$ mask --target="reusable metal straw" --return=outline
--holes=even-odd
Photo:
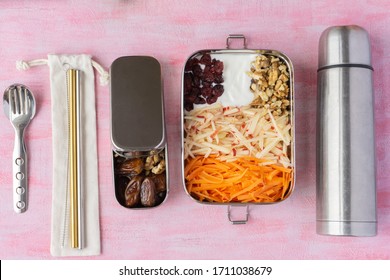
[[[70,177],[69,182],[70,194],[71,238],[71,247],[73,248],[82,249],[82,219],[83,215],[82,210],[82,169],[81,159],[82,161],[81,152],[81,132],[80,91],[80,71],[75,69],[67,69],[67,80],[69,103],[69,135],[70,139],[69,144],[69,170]]]

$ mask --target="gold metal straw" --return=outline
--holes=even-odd
[[[82,249],[82,229],[81,194],[81,163],[80,140],[81,136],[80,131],[80,71],[75,69],[69,69],[67,72],[69,107],[69,134],[70,140],[69,155],[70,193],[71,237],[71,244],[72,248]]]

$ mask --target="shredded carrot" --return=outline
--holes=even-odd
[[[190,173],[187,177],[188,180],[190,180],[196,177],[199,173],[203,171],[205,169],[201,166],[193,166],[196,167],[192,170],[191,175]]]
[[[199,156],[185,160],[185,167],[184,174],[186,181],[186,186],[189,193],[195,198],[201,201],[218,202],[222,203],[226,202],[257,203],[270,203],[282,200],[287,196],[291,189],[292,169],[275,164],[269,165],[261,165],[263,160],[253,157],[246,156],[237,158],[235,162],[226,162],[218,160],[214,155],[207,158]]]
[[[288,168],[282,167],[284,166],[274,165],[275,164],[271,165],[272,168],[273,166],[273,168],[287,173],[291,173],[292,170]]]

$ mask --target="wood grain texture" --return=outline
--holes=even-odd
[[[107,68],[115,58],[125,55],[148,55],[156,57],[161,62],[164,79],[167,131],[169,144],[170,190],[168,200],[160,208],[144,211],[132,211],[121,207],[115,199],[111,167],[109,108],[109,87],[96,86],[101,235],[102,239],[102,255],[90,259],[390,259],[390,97],[388,93],[390,86],[390,76],[388,72],[390,43],[390,2],[385,0],[307,1],[302,0],[266,1],[245,0],[237,1],[161,1],[156,0],[146,1],[0,1],[0,90],[15,82],[26,84],[36,94],[37,112],[27,131],[30,171],[29,211],[19,216],[12,211],[12,194],[11,161],[14,136],[12,127],[4,114],[0,118],[0,259],[51,259],[50,244],[52,160],[50,89],[48,68],[44,66],[19,73],[15,68],[15,60],[43,58],[49,53],[89,53]],[[224,48],[227,35],[233,33],[245,33],[250,48],[276,49],[285,53],[291,58],[295,68],[297,169],[298,175],[295,192],[288,200],[278,205],[251,207],[249,224],[241,226],[232,226],[227,222],[226,207],[201,205],[192,201],[183,190],[180,168],[180,89],[182,67],[187,57],[196,50],[210,48]],[[315,234],[315,139],[317,47],[320,34],[329,25],[357,24],[367,29],[371,37],[374,73],[377,151],[378,216],[379,226],[378,235],[372,238],[326,237]]]

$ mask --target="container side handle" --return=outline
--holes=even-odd
[[[231,34],[227,37],[226,42],[226,48],[229,49],[230,49],[230,45],[231,41],[235,39],[239,39],[243,41],[243,48],[246,49],[247,45],[245,36],[241,34]]]
[[[227,209],[228,216],[228,220],[234,225],[242,224],[246,224],[248,222],[249,216],[249,206],[247,205],[237,205],[231,206],[233,205],[228,205],[228,211]],[[234,207],[246,207],[245,218],[241,220],[236,220],[232,219],[231,214],[231,209]]]

